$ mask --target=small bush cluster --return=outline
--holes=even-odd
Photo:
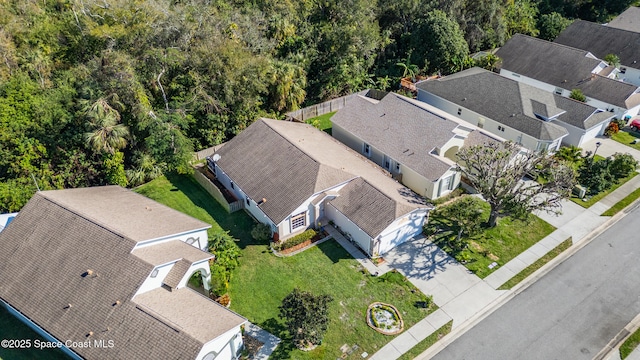
[[[317,234],[314,229],[308,229],[302,233],[292,237],[291,238],[277,244],[273,247],[277,250],[283,250],[288,249],[305,242],[313,238]]]
[[[587,188],[588,195],[594,195],[607,189],[617,182],[621,179],[626,177],[636,170],[637,162],[631,155],[627,154],[615,153],[612,158],[608,157],[601,160],[597,160],[592,157],[586,157],[578,170],[578,180],[581,185]]]
[[[606,129],[604,133],[604,135],[609,137],[613,135],[618,133],[620,128],[617,122],[611,121],[613,122],[610,122]]]

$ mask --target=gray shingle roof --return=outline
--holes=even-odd
[[[618,56],[622,65],[628,66],[634,68],[640,68],[640,33],[620,29],[582,20],[576,20],[569,26],[563,30],[553,42],[589,51],[599,58],[603,58],[609,54],[614,54]]]
[[[519,34],[516,34],[510,39],[495,54],[502,59],[501,68],[568,90],[579,88],[588,97],[600,100],[623,108],[627,108],[626,100],[633,94],[637,87],[630,84],[593,74],[592,71],[600,64],[602,60],[592,58],[588,51]]]
[[[538,108],[540,103],[545,104],[549,107],[548,113],[555,113],[558,107],[554,100],[559,96],[512,80],[480,68],[472,68],[440,79],[421,82],[417,85],[418,89],[428,92],[510,127],[541,140],[554,140],[569,134],[565,128],[536,118],[533,110],[534,106]],[[537,102],[532,104],[532,100]]]
[[[181,330],[176,331],[157,318],[139,309],[131,299],[154,267],[130,253],[137,242],[102,226],[105,221],[96,221],[66,207],[66,203],[58,202],[61,194],[72,192],[76,190],[63,190],[51,197],[54,192],[37,192],[10,225],[0,233],[0,297],[61,341],[113,340],[115,347],[106,349],[94,347],[73,349],[82,357],[93,359],[144,359],[151,358],[194,359],[203,345],[202,341]],[[96,198],[88,188],[81,191],[87,202],[97,207],[102,205],[98,200],[103,198],[105,188],[96,188]],[[234,314],[236,319],[227,323],[218,321],[208,325],[228,330],[246,320]],[[131,205],[117,188],[111,188],[115,195]],[[217,311],[218,307],[212,302],[203,312]],[[153,227],[156,222],[135,224],[140,227]],[[139,199],[139,195],[126,191],[135,199]],[[119,210],[126,215],[127,206]],[[177,217],[184,216],[173,210]],[[86,274],[87,270],[92,270],[92,275]],[[227,314],[221,313],[225,322]],[[158,204],[152,203],[155,210]]]
[[[211,225],[179,212],[143,196],[117,186],[98,187],[71,189],[41,192],[41,195],[46,197],[66,208],[91,220],[120,235],[136,241],[150,240],[197,229],[208,229]],[[141,224],[155,224],[152,226],[141,226]]]
[[[394,180],[381,168],[336,140],[329,135],[309,125],[279,120],[260,119],[227,143],[218,153],[220,157],[217,164],[251,199],[268,199],[259,206],[274,223],[278,224],[307,199],[312,195],[360,176],[388,197],[397,203],[396,209],[403,209],[403,214],[419,207],[425,207],[424,202],[416,200],[414,193]]]
[[[432,181],[438,179],[453,166],[430,153],[434,148],[443,146],[455,136],[454,130],[459,124],[434,114],[418,106],[402,96],[390,93],[379,102],[375,103],[360,97],[353,98],[344,108],[340,110],[332,117],[331,121],[380,151]]]
[[[608,23],[607,26],[629,31],[640,33],[640,7],[634,7],[632,6],[619,15]]]

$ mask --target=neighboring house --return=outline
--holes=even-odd
[[[245,209],[259,221],[269,225],[276,240],[282,240],[310,228],[316,228],[332,220],[369,256],[377,256],[421,233],[425,218],[430,208],[418,195],[391,178],[390,174],[325,133],[307,124],[266,119],[259,119],[227,143],[209,161],[209,168],[223,185],[245,204]]]
[[[620,74],[617,75],[619,79],[640,87],[640,32],[602,25],[582,20],[576,20],[564,30],[560,34],[553,42],[588,51],[600,58],[604,58],[609,54],[615,54],[620,59]],[[637,7],[636,9],[631,11],[637,12]],[[634,23],[637,24],[637,17]]]
[[[6,213],[4,214],[0,214],[0,232],[12,221],[18,213]]]
[[[572,99],[566,98],[479,68],[472,68],[443,78],[418,83],[418,99],[447,112],[476,126],[501,137],[515,142],[530,150],[547,150],[552,152],[558,149],[561,143],[579,146],[601,133],[609,122],[613,115]]]
[[[435,114],[427,109],[428,105],[391,92],[379,101],[363,97],[354,98],[331,118],[332,124],[332,135],[341,142],[360,153],[390,172],[405,185],[420,194],[430,199],[434,199],[444,195],[459,185],[461,175],[456,170],[456,153],[463,146],[471,142],[496,141],[469,124],[464,125]]]
[[[634,7],[632,6],[606,24],[609,27],[625,30],[633,32],[640,33],[640,7]]]
[[[214,256],[206,252],[208,224],[183,214],[133,192],[116,186],[85,188],[37,192],[10,224],[0,234],[0,304],[50,341],[60,341],[66,346],[61,349],[74,359],[175,359],[222,360],[237,359],[243,345],[241,329],[245,319],[188,287],[187,282],[193,274],[199,273],[207,285],[210,278],[209,262]]]
[[[630,118],[638,114],[640,110],[640,90],[637,85],[623,82],[616,79],[618,69],[611,67],[588,51],[519,34],[516,34],[503,45],[495,54],[501,58],[501,65],[500,74],[511,79],[560,95],[568,97],[573,89],[580,89],[587,98],[586,103],[594,107],[611,112],[620,119]]]

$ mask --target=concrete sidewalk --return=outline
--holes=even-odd
[[[480,279],[425,238],[421,238],[402,244],[384,256],[389,266],[398,270],[425,294],[433,295],[434,302],[441,308],[394,339],[370,357],[370,359],[391,360],[396,359],[450,320],[453,320],[452,332],[457,331],[461,334],[476,319],[489,310],[496,308],[511,294],[512,290],[497,290],[501,285],[571,236],[574,245],[604,225],[611,218],[600,215],[640,186],[640,174],[587,209],[567,200],[563,204],[563,214],[555,215],[544,213],[535,214],[556,227],[555,231],[495,271],[484,279]],[[602,142],[598,154],[608,156],[616,152],[629,152],[640,161],[640,152],[608,139],[596,139]]]

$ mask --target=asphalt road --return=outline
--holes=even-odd
[[[442,360],[454,359],[459,360],[495,360],[512,359],[557,360],[591,359],[605,347],[610,340],[640,312],[640,209],[636,209],[527,289],[505,304],[432,358]]]

